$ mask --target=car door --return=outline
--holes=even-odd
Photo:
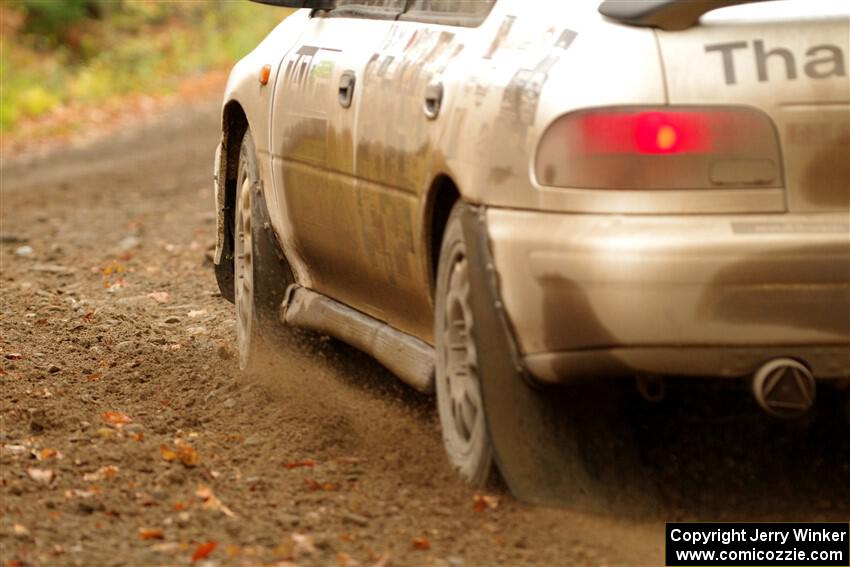
[[[372,242],[359,227],[360,208],[355,174],[353,141],[356,137],[356,117],[362,100],[361,83],[364,70],[371,56],[381,48],[393,22],[404,6],[405,0],[338,0],[335,10],[316,13],[298,43],[282,61],[272,107],[270,143],[274,180],[279,198],[274,201],[284,222],[280,235],[289,254],[293,255],[299,283],[380,318],[384,314],[373,302],[373,289],[384,276],[374,270],[371,253]]]
[[[470,47],[481,50],[484,38],[480,27],[496,0],[412,0],[408,9],[392,27],[382,46],[372,54],[364,71],[355,142],[355,168],[357,176],[361,232],[368,243],[369,263],[375,273],[384,275],[373,289],[373,300],[393,327],[429,340],[432,334],[432,309],[430,295],[430,270],[422,220],[423,197],[434,175],[434,163],[441,160],[436,149],[441,136],[451,125],[451,111],[444,103],[445,87],[442,74]],[[454,131],[453,136],[460,137],[462,132]]]

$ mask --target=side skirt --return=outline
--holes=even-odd
[[[434,393],[435,349],[423,341],[326,296],[295,284],[289,287],[281,307],[280,318],[285,324],[307,329],[332,336],[370,355],[410,386],[422,392],[430,394]]]

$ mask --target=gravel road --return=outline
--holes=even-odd
[[[662,565],[664,520],[850,519],[847,490],[850,480],[846,395],[824,396],[821,412],[804,424],[782,425],[760,415],[742,390],[716,391],[700,382],[671,391],[670,401],[647,409],[638,427],[647,466],[661,488],[656,505],[628,514],[535,508],[517,502],[501,490],[479,493],[459,483],[444,459],[433,400],[404,387],[371,359],[326,337],[290,332],[262,375],[240,374],[235,361],[233,307],[218,295],[208,254],[215,237],[211,185],[212,155],[217,139],[217,103],[210,102],[170,111],[158,120],[89,145],[3,165],[0,212],[0,561],[4,565],[204,565],[521,566]]]

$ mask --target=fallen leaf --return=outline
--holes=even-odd
[[[107,286],[107,292],[111,293],[115,293],[119,291],[127,285],[125,279],[122,277],[118,277],[113,284]]]
[[[169,448],[164,444],[160,444],[160,452],[162,459],[166,461],[171,462],[177,459],[177,453]]]
[[[193,562],[205,559],[213,552],[218,545],[216,541],[207,541],[196,548],[191,558],[192,563]]]
[[[238,545],[230,544],[225,549],[226,554],[229,558],[233,558],[237,556],[241,553],[241,549]]]
[[[473,510],[480,513],[488,509],[494,509],[498,508],[500,501],[499,496],[476,494],[473,498]]]
[[[307,467],[313,468],[318,464],[312,460],[302,460],[300,461],[296,461],[285,463],[284,467],[289,470],[298,468]]]
[[[42,461],[47,460],[53,458],[62,459],[62,454],[58,451],[51,448],[44,448],[39,451],[34,452],[35,456],[38,461]]]
[[[55,477],[56,476],[54,471],[50,469],[46,469],[32,468],[32,467],[27,469],[27,473],[32,480],[41,484],[47,485],[51,484]]]
[[[138,433],[130,436],[136,442],[141,442],[144,438],[144,432],[140,432]]]
[[[485,511],[487,507],[482,495],[475,494],[473,501],[473,507],[474,511],[480,513]]]
[[[423,536],[419,538],[414,538],[412,541],[412,548],[418,550],[429,550],[431,546],[429,540]]]
[[[127,424],[132,423],[132,419],[128,416],[120,412],[116,411],[109,411],[101,413],[102,420],[106,423],[117,428],[120,428]]]
[[[196,490],[196,494],[203,502],[203,508],[217,510],[230,517],[235,517],[235,514],[215,496],[209,486],[203,484],[199,484]]]
[[[109,465],[100,468],[97,472],[83,474],[83,481],[93,482],[113,478],[119,471],[118,467],[113,465]]]
[[[352,560],[351,556],[346,553],[338,552],[336,557],[337,563],[342,567],[347,567],[352,564]]]
[[[177,512],[183,511],[184,510],[188,507],[188,503],[178,501],[173,504],[173,510]]]
[[[338,491],[340,487],[339,483],[329,482],[320,482],[312,479],[308,479],[304,481],[305,486],[308,490],[315,491]]]
[[[196,450],[190,445],[179,441],[176,445],[176,453],[177,457],[184,466],[189,467],[196,467],[200,462],[200,456]]]
[[[139,528],[138,533],[140,539],[145,540],[150,540],[155,539],[160,540],[164,539],[164,532],[162,528]]]

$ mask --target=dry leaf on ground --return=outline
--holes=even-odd
[[[177,459],[177,453],[169,448],[164,444],[160,444],[160,454],[163,460],[170,462]]]
[[[318,464],[315,461],[307,459],[308,460],[303,460],[284,463],[284,467],[289,470],[293,469],[306,467],[313,468]]]
[[[420,537],[418,538],[414,538],[411,543],[413,549],[420,550],[429,550],[431,546],[429,540],[425,537]]]
[[[101,414],[102,420],[109,425],[120,428],[127,424],[132,423],[132,419],[124,413],[116,411],[106,411]]]
[[[182,442],[176,442],[176,456],[185,467],[196,467],[200,462],[200,456],[196,449],[195,449],[189,444]]]
[[[196,494],[203,502],[203,509],[212,509],[220,511],[230,517],[235,517],[234,513],[216,497],[209,486],[203,484],[199,484],[196,490]]]
[[[476,494],[473,498],[473,509],[477,512],[482,512],[489,508],[490,509],[494,509],[498,508],[500,501],[499,496]]]
[[[192,563],[193,562],[205,559],[213,552],[218,545],[216,541],[207,541],[207,542],[200,544],[195,550],[191,558]]]
[[[61,459],[63,455],[58,451],[54,449],[50,448],[44,448],[38,451],[33,451],[34,456],[38,461],[42,461],[47,460],[52,458]]]
[[[83,481],[94,482],[112,478],[117,475],[119,468],[113,465],[109,465],[100,468],[99,470],[91,473],[87,473],[83,475]]]
[[[331,482],[320,482],[312,479],[308,479],[304,481],[305,486],[308,490],[315,491],[338,491],[340,487],[339,483]]]
[[[160,540],[164,539],[164,532],[162,528],[139,528],[138,533],[140,539],[145,540],[150,540],[155,539]]]

